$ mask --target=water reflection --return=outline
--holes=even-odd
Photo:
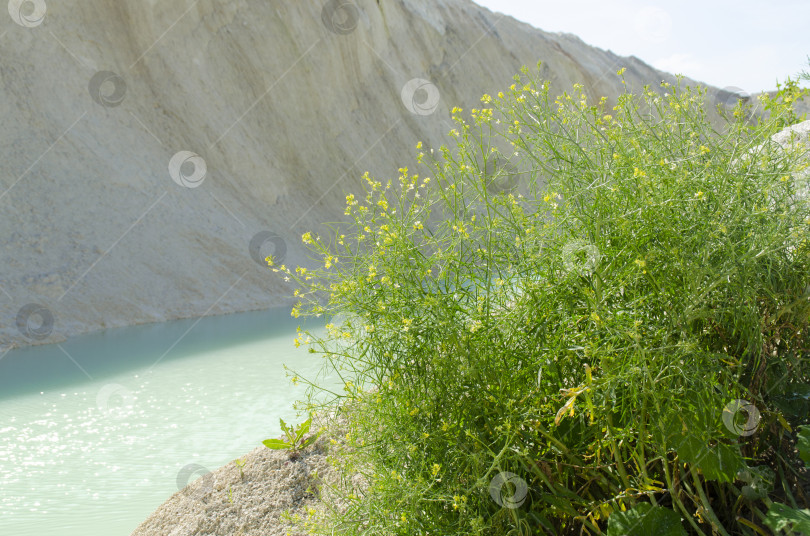
[[[64,536],[95,534],[126,535],[177,488],[177,474],[190,463],[213,469],[259,446],[262,440],[279,434],[278,419],[295,420],[292,402],[304,396],[304,387],[291,385],[282,368],[285,363],[313,377],[320,368],[320,358],[292,345],[297,321],[290,318],[286,309],[109,330],[55,345],[12,350],[0,362],[0,533],[21,536],[56,532]]]

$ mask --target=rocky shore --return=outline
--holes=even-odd
[[[338,475],[328,460],[331,442],[337,434],[324,431],[315,442],[302,451],[297,457],[285,450],[272,450],[261,446],[242,457],[212,472],[199,477],[185,488],[172,496],[155,511],[133,532],[132,536],[301,536],[307,533],[292,519],[305,517],[308,509],[319,508],[322,483],[335,483]]]

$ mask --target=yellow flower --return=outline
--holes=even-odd
[[[641,177],[647,177],[646,172],[645,172],[637,167],[634,167],[634,178]]]
[[[617,71],[617,75],[619,76],[623,76],[626,71],[626,68],[623,67]]]
[[[463,235],[468,236],[467,230],[466,230],[465,226],[461,223],[452,226],[453,230]]]
[[[700,149],[701,154],[706,154],[710,152],[710,149],[707,147],[701,144]]]
[[[638,259],[634,261],[638,266],[642,268],[646,267],[646,261],[641,259]]]
[[[415,221],[413,225],[413,228],[416,230],[422,230],[423,228],[423,224],[420,222],[422,221]]]
[[[421,149],[422,147],[422,143],[420,140],[416,145],[416,149]]]
[[[702,191],[698,191],[694,196],[695,198],[702,199],[704,198],[704,194]]]
[[[432,469],[432,474],[434,477],[439,473],[440,469],[441,469],[439,464],[433,464]]]
[[[484,103],[490,103],[491,101],[491,99],[490,95],[486,94],[484,94],[481,99],[481,102]]]
[[[268,266],[274,266],[274,264],[272,256],[269,256],[265,258],[266,263],[267,261]]]
[[[313,241],[312,237],[310,232],[307,232],[302,235],[302,239],[303,243],[307,244],[311,244]]]

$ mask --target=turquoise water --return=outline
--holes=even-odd
[[[278,419],[295,420],[292,402],[304,397],[304,387],[292,385],[284,373],[283,364],[314,378],[322,363],[319,357],[293,345],[297,323],[286,309],[180,321],[103,331],[59,344],[13,350],[0,359],[0,535],[9,536],[56,534],[62,536],[127,535],[178,488],[178,474],[192,463],[212,471],[261,445],[261,440],[280,435]]]

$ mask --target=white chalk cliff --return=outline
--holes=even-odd
[[[290,265],[307,262],[299,237],[322,222],[342,220],[346,193],[359,190],[359,176],[368,169],[373,177],[395,177],[400,166],[413,164],[417,140],[435,148],[447,141],[452,107],[478,107],[481,94],[507,88],[520,67],[543,61],[542,74],[559,91],[581,82],[591,97],[614,96],[623,90],[615,70],[627,66],[626,78],[632,87],[675,79],[633,58],[620,57],[588,45],[573,35],[545,32],[462,0],[89,0],[68,2],[11,0],[8,18],[0,15],[0,353],[12,346],[56,342],[72,335],[108,327],[265,308],[286,303],[292,288],[258,261],[272,253]]]

